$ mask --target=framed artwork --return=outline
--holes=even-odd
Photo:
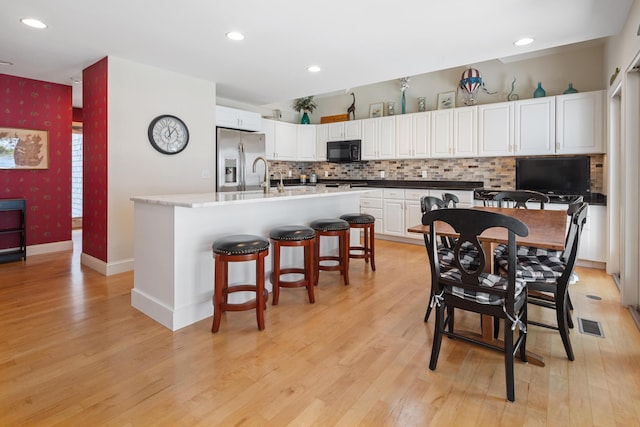
[[[452,92],[447,92],[438,94],[438,103],[437,108],[438,110],[443,109],[447,109],[454,108],[455,106],[455,98],[456,92],[454,91],[450,91]]]
[[[375,118],[382,117],[383,115],[383,109],[384,103],[382,102],[378,102],[380,103],[376,103],[370,104],[369,118]]]
[[[48,131],[17,128],[0,127],[0,169],[48,169],[49,158]]]

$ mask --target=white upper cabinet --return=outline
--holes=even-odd
[[[431,116],[431,158],[472,157],[477,156],[477,106],[434,111],[430,112]]]
[[[262,130],[265,134],[265,145],[266,157],[268,160],[297,161],[297,125],[285,122],[262,119]]]
[[[427,158],[429,152],[430,130],[430,116],[428,112],[420,112],[422,113],[400,115],[396,116],[396,158]]]
[[[604,115],[603,108],[605,95],[604,91],[591,92],[562,95],[556,97],[556,154],[604,153]]]
[[[251,131],[260,131],[262,127],[262,120],[260,114],[252,112],[221,106],[216,106],[216,126]]]
[[[361,141],[362,139],[361,156],[362,160],[383,159],[390,159],[395,158],[396,139],[395,130],[395,116],[386,116],[388,117],[374,118],[361,120],[362,128]]]
[[[316,161],[326,161],[326,147],[328,139],[328,127],[325,123],[320,125],[316,125]]]
[[[479,156],[504,156],[513,155],[515,151],[514,149],[513,102],[502,102],[504,103],[487,104],[478,106],[478,152]]]
[[[514,105],[514,113],[515,117],[514,124],[514,141],[516,154],[521,155],[546,155],[555,153],[555,97],[545,97],[516,101]]]
[[[316,125],[306,124],[304,125],[297,125],[297,160],[302,161],[316,161]]]
[[[330,123],[326,125],[328,129],[328,141],[337,141],[348,140],[361,139],[361,120],[353,120],[351,121]]]

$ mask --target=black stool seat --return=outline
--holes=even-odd
[[[375,223],[375,217],[369,214],[357,213],[350,213],[341,215],[340,219],[347,221],[350,224],[368,224]]]
[[[315,238],[316,234],[314,229],[306,226],[290,225],[273,228],[270,232],[270,238],[274,240],[299,241],[306,240],[310,240]]]
[[[341,219],[330,218],[328,219],[321,219],[315,220],[310,223],[310,227],[315,230],[324,232],[337,231],[347,230],[350,228],[348,222]]]
[[[245,255],[258,253],[267,250],[269,247],[269,241],[266,239],[260,236],[244,234],[234,235],[226,236],[215,241],[212,246],[213,252],[217,254],[230,255]]]

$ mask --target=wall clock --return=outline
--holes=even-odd
[[[148,137],[151,144],[158,152],[165,154],[176,154],[184,150],[188,144],[189,136],[188,128],[182,120],[177,117],[170,115],[160,115],[152,120],[148,129]]]

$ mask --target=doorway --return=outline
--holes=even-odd
[[[72,230],[82,229],[83,179],[83,126],[81,122],[72,122],[72,148],[71,152],[72,157],[71,161],[72,171],[71,177],[72,181],[71,186],[72,212]]]

